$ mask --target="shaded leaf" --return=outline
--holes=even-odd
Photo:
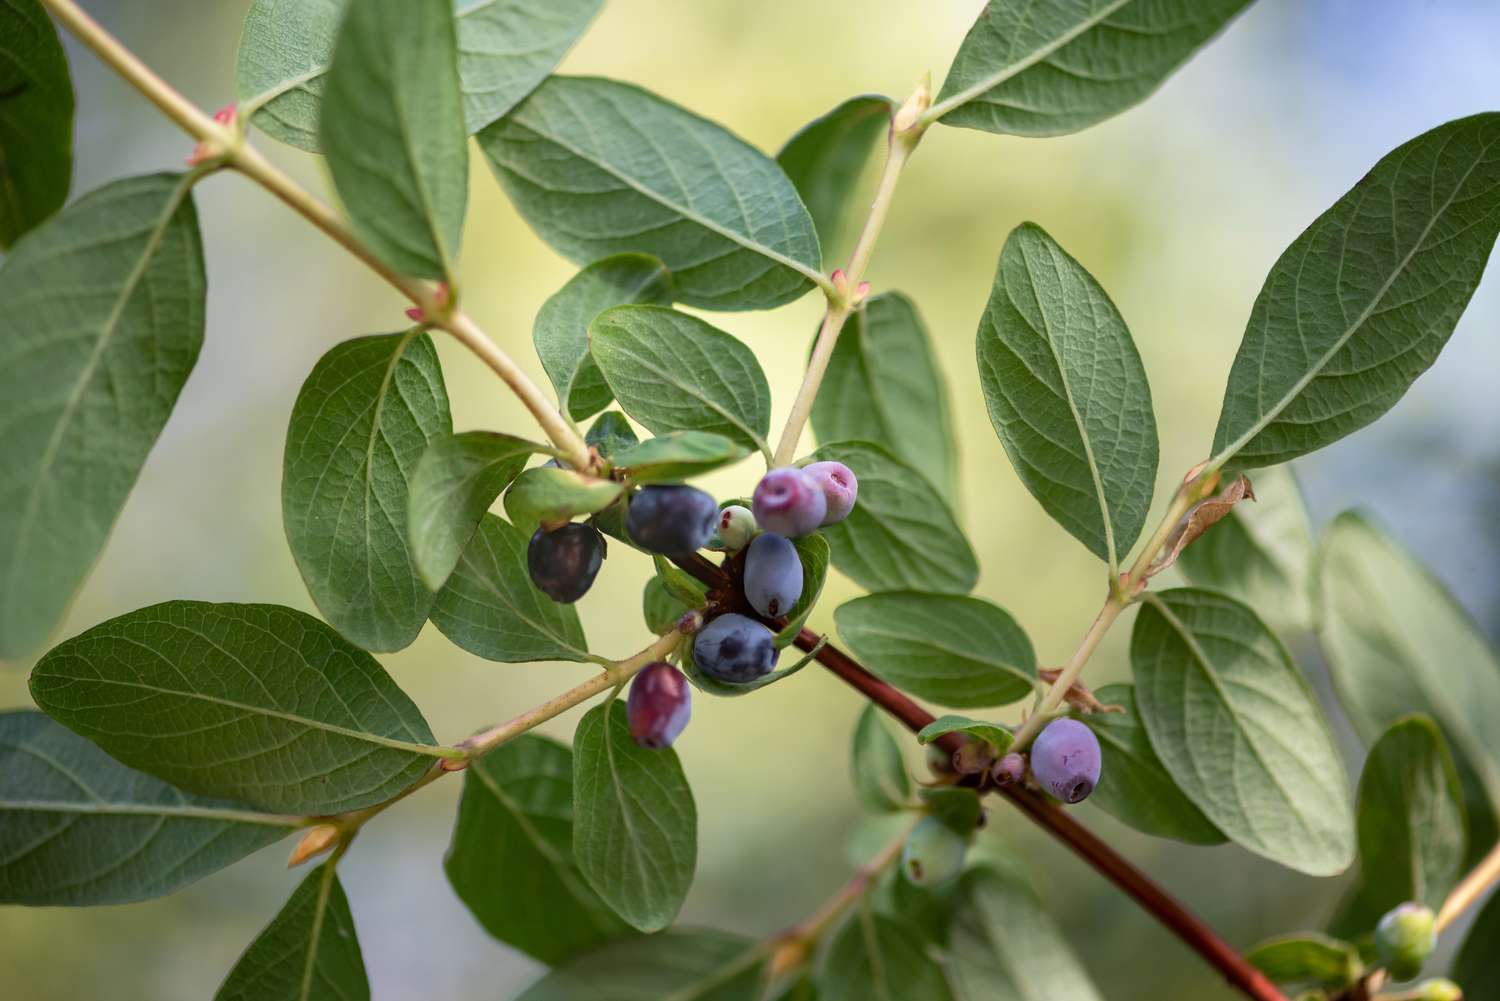
[[[551,660],[586,662],[591,660],[576,608],[554,602],[532,584],[526,562],[529,535],[494,515],[485,514],[443,590],[438,593],[431,614],[432,621],[456,646],[485,659],[510,663]]]
[[[723,128],[639,88],[609,79],[551,76],[512,113],[479,134],[480,144],[499,180],[530,225],[560,253],[581,265],[621,251],[654,254],[671,270],[678,301],[707,309],[737,310],[770,308],[797,299],[822,278],[819,247],[813,224],[790,181],[773,161]]]
[[[459,65],[466,131],[471,135],[505,116],[550,74],[570,48],[577,42],[601,7],[604,0],[548,0],[544,4],[531,0],[455,0]]]
[[[238,804],[190,795],[149,776],[125,767],[95,746],[37,711],[0,712],[0,903],[36,905],[91,905],[125,903],[167,895],[286,836],[301,823],[302,818],[257,812]]]
[[[309,152],[320,152],[318,125],[328,69],[347,0],[253,0],[245,21],[236,59],[236,88],[241,112],[257,127],[274,138]]]
[[[674,627],[681,617],[694,607],[668,591],[660,576],[652,576],[646,583],[643,595],[643,616],[648,630],[657,634],[661,634]]]
[[[770,419],[770,394],[767,381],[753,352],[735,337],[695,317],[668,308],[653,306],[618,306],[597,315],[589,331],[593,356],[624,412],[657,435],[677,431],[711,432],[765,451]]]
[[[1389,154],[1291,244],[1272,269],[1258,298],[1230,374],[1213,445],[1214,461],[1248,468],[1280,463],[1317,450],[1369,424],[1393,406],[1444,347],[1476,287],[1500,229],[1500,113],[1487,113],[1450,122],[1409,141]]]
[[[793,184],[812,218],[826,255],[832,257],[832,249],[844,246],[849,210],[857,195],[859,182],[879,142],[887,133],[894,105],[890,98],[878,95],[861,95],[846,100],[830,111],[809,123],[792,136],[777,155],[776,160]]]
[[[481,520],[502,491],[522,471],[531,455],[550,451],[549,447],[503,434],[481,431],[473,431],[433,438],[423,450],[410,477],[407,529],[413,561],[426,587],[436,592],[446,582]]]
[[[615,941],[574,959],[552,971],[522,994],[516,1001],[655,1001],[757,1001],[761,964],[767,952],[762,944],[726,933],[703,931],[668,931],[661,934]]]
[[[1095,787],[1090,802],[1127,825],[1148,834],[1195,844],[1219,844],[1228,840],[1181,791],[1152,747],[1136,706],[1135,685],[1126,683],[1103,686],[1095,695],[1102,704],[1120,706],[1125,712],[1084,714],[1076,716],[1094,732],[1100,743],[1104,779]]]
[[[1474,1001],[1489,1001],[1500,996],[1500,963],[1495,963],[1495,957],[1500,949],[1500,894],[1492,894],[1472,924],[1452,966],[1451,975],[1463,988],[1465,998]]]
[[[697,821],[694,803],[675,750],[642,748],[631,738],[624,705],[614,699],[587,712],[575,732],[573,849],[581,872],[601,898],[632,926],[649,933],[670,926],[690,887],[696,860]]]
[[[295,890],[287,903],[244,953],[214,997],[216,1001],[368,1001],[370,993],[362,957],[348,903],[332,864],[327,862],[310,873]]]
[[[585,436],[586,443],[598,449],[601,455],[607,459],[611,458],[616,452],[637,444],[639,439],[636,433],[623,413],[616,411],[609,411],[600,415],[589,429]]]
[[[924,1001],[948,1001],[952,995],[942,969],[923,949],[921,937],[902,921],[862,907],[853,914],[832,939],[813,978],[820,1001],[896,1001],[907,998],[920,998]]]
[[[672,297],[671,275],[661,261],[645,254],[619,254],[587,265],[544,303],[533,325],[533,343],[562,406],[573,420],[582,420],[607,407],[614,397],[590,353],[589,326],[601,311],[622,304],[670,305]]]
[[[37,704],[50,716],[99,745],[114,758],[189,791],[236,799],[270,811],[322,815],[357,809],[385,799],[409,786],[442,756],[421,713],[373,658],[309,615],[280,606],[173,601],[144,608],[102,623],[52,649],[33,669],[29,688]]]
[[[839,633],[867,668],[900,689],[941,704],[958,707],[1005,705],[1023,698],[1035,690],[1036,678],[1035,656],[1029,639],[1007,612],[983,599],[906,591],[870,595],[845,603],[834,612]]]
[[[409,490],[417,464],[430,443],[451,433],[448,399],[435,347],[427,334],[413,332],[365,337],[339,343],[319,360],[300,390],[292,412],[283,461],[282,512],[289,546],[316,605],[328,622],[356,644],[375,651],[401,650],[416,638],[427,618],[433,597],[418,572],[415,553],[408,540]]]
[[[1469,828],[1467,865],[1471,865],[1496,841],[1500,771],[1490,735],[1500,712],[1500,665],[1481,633],[1445,588],[1386,535],[1356,513],[1341,514],[1327,530],[1319,562],[1320,641],[1346,714],[1366,743],[1375,741],[1389,724],[1415,711],[1432,716],[1448,740],[1462,786]]]
[[[162,174],[120,180],[83,197],[16,246],[0,269],[0,495],[0,659],[19,658],[44,643],[94,563],[195,362],[202,344],[206,280],[197,217],[186,176]]]
[[[980,380],[991,422],[1024,485],[1055,520],[1114,570],[1137,539],[1150,507],[1158,461],[1158,443],[1149,385],[1137,351],[1121,315],[1094,278],[1039,227],[1028,223],[1014,229],[1004,247],[987,309],[978,328],[977,349]]]
[[[982,810],[976,790],[967,787],[951,786],[921,787],[918,792],[927,812],[955,832],[966,838],[978,828],[982,814]]]
[[[1228,597],[1192,589],[1177,589],[1148,595],[1134,626],[1131,645],[1137,704],[1152,745],[1174,782],[1219,830],[1246,849],[1309,875],[1330,875],[1346,868],[1355,856],[1353,812],[1342,762],[1312,691],[1277,640],[1251,610]]]
[[[748,454],[748,449],[721,435],[699,431],[677,431],[649,439],[616,452],[612,459],[616,467],[624,472],[629,482],[637,484],[678,482],[736,462]]]
[[[839,336],[811,414],[812,427],[819,441],[864,440],[878,444],[921,472],[948,498],[956,496],[956,443],[946,381],[938,365],[926,328],[911,301],[899,292],[877,294],[862,305]]]
[[[1254,474],[1255,503],[1237,505],[1231,514],[1184,551],[1176,566],[1194,584],[1225,593],[1250,605],[1272,628],[1303,632],[1313,626],[1311,587],[1313,549],[1312,530],[1295,478],[1285,467],[1269,467]]]
[[[988,744],[992,753],[996,755],[1004,754],[1013,742],[1014,736],[1010,730],[999,724],[982,721],[955,714],[945,714],[923,728],[917,735],[919,743],[928,744],[949,733],[964,733]]]
[[[67,198],[72,172],[72,135],[74,115],[74,96],[66,57],[50,19],[37,0],[5,0],[0,5],[0,37],[6,40],[0,55],[0,249],[8,248],[22,235],[61,209]]]
[[[911,784],[900,750],[883,723],[880,710],[873,704],[866,704],[859,716],[854,730],[851,751],[852,780],[856,798],[864,808],[878,812],[893,812],[907,808],[911,795]]]
[[[464,790],[444,868],[455,891],[491,935],[548,965],[556,964],[629,930],[586,884],[573,858],[572,750],[550,739],[528,732],[472,763],[465,773]]]
[[[350,5],[339,32],[327,76],[318,134],[335,185],[355,230],[385,264],[408,275],[452,281],[467,199],[468,153],[457,67],[457,50],[451,0],[361,0]]]
[[[804,627],[820,596],[825,584],[831,559],[831,548],[820,531],[792,540],[803,569],[803,587],[798,599],[787,613],[785,626],[776,634],[776,646],[783,647],[793,642]]]
[[[1314,933],[1297,933],[1271,939],[1260,943],[1244,957],[1275,983],[1285,986],[1340,990],[1354,983],[1364,971],[1357,949],[1347,942]]]
[[[1028,1001],[1033,998],[1066,998],[1070,1001],[1100,1001],[1100,994],[1031,889],[1019,876],[989,868],[974,868],[962,875],[950,924],[950,971],[957,996],[968,1001]]]
[[[880,446],[859,440],[822,445],[807,461],[837,460],[849,466],[859,481],[858,502],[846,520],[820,530],[832,548],[833,565],[857,583],[870,590],[916,589],[945,593],[965,593],[973,587],[979,571],[973,550],[937,491],[922,475]]]
[[[1053,136],[1078,131],[1125,110],[1142,101],[1245,6],[1250,0],[1061,0],[1040,4],[1025,0],[990,0],[960,47],[930,115],[946,124],[1003,134]]]

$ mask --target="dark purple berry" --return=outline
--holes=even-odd
[[[1068,804],[1075,804],[1088,797],[1099,781],[1101,768],[1101,752],[1097,738],[1087,726],[1075,719],[1061,718],[1048,724],[1036,739],[1030,754],[1031,770],[1039,784],[1059,800]]]
[[[693,651],[694,661],[705,674],[718,681],[733,684],[744,684],[758,679],[771,671],[779,655],[774,644],[774,633],[761,623],[742,615],[731,613],[718,616],[706,625],[695,637]]]
[[[852,510],[856,502],[858,490],[858,483],[854,473],[844,464],[830,459],[805,466],[803,470],[817,483],[825,498],[826,512],[820,524],[827,526],[844,520]]]
[[[627,533],[636,544],[650,552],[670,555],[694,552],[708,544],[718,521],[719,509],[713,497],[701,490],[685,485],[656,485],[643,487],[630,501],[626,519]]]
[[[757,523],[762,530],[791,538],[801,537],[814,531],[822,524],[827,508],[826,500],[818,483],[803,470],[793,467],[781,467],[767,472],[755,489],[752,500],[752,510]]]
[[[574,603],[590,589],[601,567],[605,552],[604,542],[599,532],[588,524],[575,522],[551,531],[539,529],[532,535],[528,548],[527,560],[530,576],[536,587],[555,601],[562,603]]]
[[[786,614],[796,603],[803,590],[804,578],[802,562],[794,545],[784,537],[770,533],[763,533],[755,537],[749,546],[744,563],[743,588],[746,599],[757,612],[771,618]]]
[[[655,662],[643,669],[633,680],[627,701],[627,713],[631,736],[641,748],[658,749],[670,746],[688,724],[691,712],[691,691],[686,679],[676,668],[664,662]]]

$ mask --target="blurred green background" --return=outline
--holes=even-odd
[[[1097,607],[1103,585],[1100,565],[1050,521],[1019,484],[985,418],[973,364],[972,337],[1006,233],[1021,220],[1039,221],[1105,285],[1129,322],[1150,374],[1161,432],[1163,488],[1206,454],[1226,374],[1256,292],[1280,250],[1388,150],[1450,118],[1500,106],[1500,8],[1491,0],[1262,0],[1143,106],[1075,137],[1031,141],[935,127],[905,177],[870,275],[875,289],[902,288],[926,315],[954,394],[964,475],[962,514],[984,567],[977,592],[1008,607],[1029,631],[1044,665],[1064,661]],[[311,605],[283,541],[279,497],[282,442],[294,395],[315,360],[339,339],[402,327],[399,298],[266,194],[227,175],[198,188],[210,275],[208,339],[200,362],[62,636],[139,606],[176,597]],[[632,80],[718,121],[772,153],[798,126],[856,92],[907,94],[924,71],[941,76],[982,0],[612,0],[563,70]],[[749,699],[699,699],[679,748],[700,805],[699,875],[683,920],[763,935],[798,920],[845,879],[855,811],[846,776],[848,734],[860,701],[815,668]],[[1500,627],[1500,392],[1500,276],[1489,276],[1438,364],[1379,425],[1297,465],[1318,521],[1352,504],[1372,509],[1450,583],[1493,638]],[[296,883],[281,844],[166,901],[94,910],[0,908],[0,999],[205,999]],[[460,782],[452,780],[408,800],[369,827],[342,866],[376,998],[511,998],[539,968],[486,936],[450,891],[440,869]],[[1103,881],[998,803],[985,839],[1024,858],[1057,919],[1110,999],[1230,998],[1213,973]],[[1346,881],[1301,878],[1232,848],[1196,849],[1139,837],[1086,805],[1078,813],[1237,944],[1323,922]],[[573,271],[525,228],[476,155],[464,253],[466,305],[486,329],[541,381],[528,334],[536,309]],[[443,739],[457,739],[582,680],[581,665],[497,665],[464,655],[430,628],[410,650],[382,659]],[[86,0],[89,10],[204,108],[228,103],[244,0]],[[79,102],[75,194],[122,175],[179,167],[191,145],[86,52],[69,43]],[[714,318],[755,348],[768,371],[779,421],[792,400],[820,305],[812,296],[769,314]],[[622,657],[647,641],[637,610],[647,562],[619,546],[582,609],[593,649]],[[529,432],[527,416],[487,371],[454,345],[440,340],[457,426]],[[259,145],[308,186],[327,192],[319,160],[259,138]],[[1123,627],[1095,659],[1089,678],[1099,684],[1125,674]],[[27,662],[0,666],[0,705],[27,705]],[[723,495],[747,492],[757,472],[750,460],[706,484]],[[823,629],[851,588],[836,580],[812,624]],[[1317,684],[1322,669],[1305,639],[1292,645]],[[577,718],[572,713],[546,728],[566,740]]]

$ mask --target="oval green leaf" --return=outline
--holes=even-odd
[[[814,983],[819,1001],[899,1001],[906,998],[920,998],[924,1001],[951,1001],[952,994],[942,968],[923,948],[922,937],[903,921],[860,906],[833,937],[814,975]]]
[[[617,452],[612,456],[613,465],[623,472],[630,483],[639,484],[678,482],[735,463],[748,454],[748,449],[721,435],[702,431],[678,431],[655,437]]]
[[[444,869],[455,892],[492,936],[543,963],[554,965],[629,930],[586,884],[573,858],[572,750],[556,741],[528,732],[472,763],[465,773],[464,788]]]
[[[1314,694],[1278,641],[1250,609],[1225,596],[1192,589],[1177,589],[1147,596],[1132,633],[1131,654],[1139,709],[1153,748],[1178,787],[1224,835],[1252,852],[1307,874],[1325,876],[1340,872],[1354,860],[1354,817],[1342,761]]]
[[[282,492],[283,519],[289,546],[313,600],[327,621],[353,642],[373,651],[395,651],[410,645],[426,622],[433,595],[420,575],[408,533],[409,491],[414,469],[430,444],[451,434],[448,399],[435,347],[427,334],[412,332],[359,338],[337,345],[321,358],[304,383],[293,407],[284,454]]]
[[[625,485],[617,481],[599,478],[559,467],[543,465],[526,470],[519,475],[504,494],[505,510],[515,526],[529,533],[540,525],[552,526],[572,520],[576,516],[600,511],[614,503],[625,491]]]
[[[350,5],[339,32],[328,74],[319,124],[320,141],[335,185],[355,230],[385,264],[397,271],[419,277],[456,282],[454,267],[467,200],[468,150],[458,76],[455,30],[450,0],[361,0]]]
[[[879,141],[886,136],[894,106],[892,99],[878,95],[861,95],[849,99],[800,129],[776,155],[776,161],[792,182],[812,218],[826,257],[840,259],[833,251],[844,249],[849,223],[848,215],[859,194],[861,177],[866,171]]]
[[[859,484],[858,502],[846,520],[821,529],[832,549],[833,565],[861,586],[874,591],[912,589],[932,592],[961,594],[971,590],[978,577],[976,556],[944,500],[923,475],[875,443],[848,441],[823,445],[807,461],[837,460],[844,463],[855,473]]]
[[[1347,942],[1314,933],[1298,933],[1277,937],[1263,942],[1246,954],[1246,959],[1275,983],[1290,988],[1341,990],[1353,984],[1363,974],[1363,964],[1355,947]]]
[[[1393,406],[1442,350],[1477,286],[1500,229],[1500,111],[1452,121],[1410,140],[1390,153],[1292,243],[1274,265],[1258,298],[1230,374],[1213,445],[1214,461],[1247,468],[1280,463],[1317,450],[1373,422]]]
[[[522,994],[516,1001],[726,1001],[757,1001],[766,951],[762,944],[742,937],[712,931],[668,931],[660,934],[619,940],[604,945],[554,969]]]
[[[526,562],[529,534],[493,515],[485,515],[442,591],[437,595],[430,618],[443,634],[460,648],[490,661],[521,662],[552,660],[584,662],[592,661],[576,608],[554,602],[532,584]]]
[[[990,299],[978,329],[977,350],[980,380],[991,422],[1024,485],[1052,517],[1115,572],[1144,525],[1154,489],[1159,446],[1149,386],[1140,357],[1121,315],[1096,280],[1040,227],[1027,223],[1014,229],[1004,246]]]
[[[206,281],[197,217],[185,175],[160,174],[120,180],[83,197],[19,243],[0,269],[0,461],[0,659],[19,658],[43,644],[99,554],[198,357],[203,340]]]
[[[681,617],[694,607],[669,591],[660,576],[652,576],[646,583],[643,594],[643,617],[648,630],[659,635],[674,627]]]
[[[766,378],[753,352],[736,338],[698,318],[668,308],[626,304],[598,314],[590,328],[592,355],[624,412],[657,435],[678,431],[712,432],[768,453],[765,439],[770,425],[770,392]]]
[[[866,440],[878,444],[921,472],[950,500],[957,495],[957,456],[948,389],[926,329],[912,302],[900,292],[877,294],[862,305],[839,336],[810,416],[818,441]]]
[[[609,460],[614,454],[638,443],[639,437],[624,414],[618,411],[609,411],[599,415],[585,435],[586,444],[599,450],[601,456]]]
[[[789,180],[774,161],[723,128],[639,88],[609,79],[550,77],[511,113],[479,134],[480,145],[500,181],[527,221],[556,250],[580,265],[622,252],[651,253],[671,270],[678,300],[700,308],[724,310],[767,309],[795,300],[822,280],[820,252],[812,221]]]
[[[1024,136],[1053,136],[1079,131],[1140,103],[1243,8],[1250,0],[1063,0],[1041,4],[1026,0],[990,0],[963,42],[928,118],[949,125]]]
[[[898,688],[939,704],[957,707],[979,707],[1010,704],[1034,692],[1036,681],[1035,655],[1028,637],[1012,617],[1001,608],[980,598],[905,591],[870,595],[845,603],[834,612],[839,633],[870,670]]]
[[[0,37],[6,40],[0,55],[0,167],[0,249],[8,249],[20,237],[59,210],[67,200],[72,172],[72,136],[74,116],[74,95],[65,53],[50,19],[38,0],[8,0],[0,6]]]
[[[34,905],[93,905],[127,903],[167,895],[284,837],[303,822],[299,817],[258,812],[236,803],[191,795],[117,762],[95,746],[37,711],[0,712],[0,903]]]
[[[864,808],[872,811],[886,813],[902,810],[909,806],[911,795],[911,784],[900,749],[883,723],[880,710],[873,704],[866,704],[858,717],[852,739],[851,758],[853,788],[857,799]]]
[[[311,616],[280,606],[174,601],[144,608],[100,624],[51,650],[34,668],[29,685],[37,706],[123,763],[191,792],[235,799],[268,811],[321,815],[353,810],[379,802],[412,785],[445,751],[437,747],[419,710],[372,657]]]
[[[692,882],[697,850],[697,817],[692,795],[674,750],[641,748],[631,737],[623,702],[614,699],[589,711],[580,722],[574,737],[574,811],[573,848],[580,870],[598,895],[629,924],[646,933],[666,928],[676,916]]]
[[[937,741],[940,737],[953,733],[963,733],[986,743],[995,755],[1004,754],[1013,743],[1014,735],[1010,730],[1000,724],[982,721],[956,714],[945,714],[923,728],[917,734],[918,742],[924,745]]]

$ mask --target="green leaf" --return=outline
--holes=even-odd
[[[967,787],[949,786],[921,787],[918,794],[928,813],[958,834],[968,839],[977,828],[983,812],[976,790]]]
[[[866,440],[881,446],[923,473],[948,499],[957,495],[957,454],[947,384],[940,369],[926,329],[910,300],[900,292],[877,294],[862,305],[838,338],[810,417],[818,441]]]
[[[702,608],[706,602],[707,586],[661,554],[653,554],[652,559],[656,574],[668,592],[681,601],[689,603],[692,608]]]
[[[798,599],[787,613],[786,624],[777,634],[775,642],[779,649],[793,642],[804,627],[819,598],[824,587],[831,558],[831,547],[820,531],[792,540],[803,568],[803,587]]]
[[[643,616],[648,630],[656,634],[661,634],[672,628],[680,618],[694,607],[669,592],[661,577],[653,575],[646,583],[643,595]]]
[[[451,434],[448,399],[435,347],[428,336],[415,330],[406,333],[363,337],[338,344],[321,358],[302,386],[291,415],[283,462],[282,511],[289,546],[314,602],[326,620],[354,643],[376,652],[406,648],[420,632],[432,604],[432,595],[418,572],[415,553],[408,540],[409,488],[417,465],[428,445]]]
[[[528,732],[472,763],[465,772],[464,789],[444,869],[455,891],[492,936],[551,966],[628,931],[626,927],[586,884],[573,858],[573,753],[566,745]]]
[[[1135,542],[1145,522],[1155,484],[1158,456],[1156,426],[1148,382],[1138,353],[1123,319],[1098,282],[1041,228],[1029,223],[1016,227],[1004,246],[989,303],[977,331],[979,377],[990,419],[1021,480],[1051,516],[1114,571]]]
[[[58,211],[67,199],[72,171],[72,135],[74,115],[74,96],[65,54],[49,17],[37,0],[5,0],[0,3],[0,36],[6,40],[0,55],[0,157],[0,249],[8,249],[22,235]]]
[[[1452,121],[1415,138],[1390,153],[1291,244],[1272,269],[1258,298],[1230,374],[1213,445],[1214,461],[1246,468],[1280,463],[1317,450],[1373,422],[1395,404],[1444,347],[1476,287],[1500,229],[1500,111]]]
[[[460,89],[466,130],[471,134],[502,117],[546,77],[579,38],[601,5],[601,0],[550,0],[544,5],[525,0],[454,0]],[[237,90],[242,108],[254,110],[252,122],[268,135],[310,152],[319,152],[318,123],[328,68],[346,0],[255,0],[246,19],[237,59]]]
[[[298,817],[255,812],[239,804],[193,796],[121,764],[96,747],[37,711],[0,712],[0,903],[36,905],[91,905],[125,903],[167,895],[284,837],[302,822]]]
[[[516,1001],[721,1001],[757,1001],[762,963],[767,951],[762,944],[738,936],[708,931],[670,931],[660,934],[610,942],[553,970],[521,995]]]
[[[735,463],[748,454],[748,449],[721,435],[699,431],[677,431],[656,437],[619,451],[612,458],[615,467],[623,471],[630,483],[637,484],[678,482]]]
[[[554,602],[531,584],[526,558],[529,535],[495,515],[486,514],[443,589],[438,594],[431,613],[432,621],[445,636],[461,648],[485,659],[512,663],[551,660],[585,662],[592,661],[576,608]]]
[[[638,436],[623,413],[616,411],[609,411],[599,415],[584,437],[587,444],[598,449],[603,458],[610,459],[617,452],[633,446],[639,442]]]
[[[691,885],[697,850],[697,817],[692,795],[674,750],[642,748],[631,738],[624,703],[614,699],[587,712],[575,732],[573,849],[582,873],[600,897],[633,927],[652,933],[671,925]]]
[[[893,812],[907,808],[911,795],[910,780],[899,748],[882,722],[880,711],[874,704],[866,704],[858,718],[853,735],[851,758],[853,787],[857,799],[864,808],[878,812]]]
[[[614,396],[590,354],[588,327],[600,312],[621,304],[671,305],[673,288],[670,273],[659,259],[643,254],[620,254],[589,264],[544,303],[533,325],[533,343],[561,404],[573,420],[583,420],[607,407]]]
[[[19,243],[0,268],[0,476],[0,659],[19,658],[41,645],[56,625],[97,557],[198,356],[203,336],[206,279],[196,213],[184,175],[161,174],[120,180],[83,197]]]
[[[849,227],[849,212],[856,198],[861,177],[865,172],[879,141],[886,136],[894,106],[892,99],[879,95],[860,95],[847,100],[799,130],[777,154],[776,160],[793,184],[812,218],[821,243],[830,256],[833,248],[842,246]]]
[[[821,529],[832,549],[833,565],[857,583],[870,590],[919,589],[925,591],[962,594],[970,590],[979,576],[976,557],[944,500],[924,476],[875,443],[848,441],[822,445],[807,461],[834,460],[843,462],[855,473],[859,483],[859,501],[846,520]]]
[[[549,447],[504,434],[473,431],[433,438],[423,450],[410,477],[407,528],[412,560],[426,587],[434,592],[445,584],[482,519],[500,493],[524,468],[531,454],[550,452]]]
[[[1040,4],[1025,0],[991,0],[963,42],[929,116],[949,125],[1024,136],[1053,136],[1079,131],[1140,103],[1244,7],[1250,0],[1062,0]]]
[[[1357,950],[1349,943],[1315,933],[1298,933],[1270,939],[1258,945],[1246,955],[1246,959],[1275,983],[1288,986],[1340,990],[1354,983],[1362,974],[1363,966]]]
[[[766,452],[770,418],[770,395],[768,383],[753,352],[735,337],[693,316],[662,307],[630,305],[611,308],[596,317],[589,331],[593,356],[623,411],[657,435],[690,430],[714,433]]]
[[[1493,722],[1500,717],[1500,663],[1477,628],[1443,586],[1387,536],[1357,514],[1345,512],[1328,528],[1319,561],[1320,640],[1345,712],[1364,741],[1373,743],[1389,724],[1415,711],[1433,717],[1450,744],[1461,783],[1468,820],[1470,866],[1497,840],[1496,803],[1500,801],[1500,766],[1493,749]]]
[[[505,508],[513,523],[528,534],[540,525],[552,525],[569,521],[578,515],[594,513],[608,507],[625,493],[625,485],[617,481],[603,479],[559,467],[545,465],[526,470],[519,475],[504,494]]]
[[[1494,961],[1500,950],[1500,894],[1492,894],[1472,924],[1452,966],[1451,975],[1463,988],[1465,998],[1475,1001],[1489,1001],[1500,996],[1500,964]]]
[[[974,868],[962,875],[950,924],[950,972],[959,998],[993,1001],[1027,1001],[1034,998],[1065,998],[1069,1001],[1100,1001],[1100,995],[1033,891],[1019,876],[989,868]]]
[[[302,881],[279,913],[247,949],[216,994],[215,1001],[369,1001],[370,990],[349,905],[331,862],[322,864]]]
[[[977,720],[957,714],[945,714],[923,728],[917,735],[919,743],[926,745],[949,733],[964,733],[987,743],[995,755],[1004,754],[1013,743],[1014,735],[1010,730],[999,724]]]
[[[612,80],[554,76],[545,81],[515,111],[479,134],[480,145],[503,186],[531,226],[561,254],[581,265],[620,252],[643,252],[659,258],[671,270],[678,301],[701,308],[724,310],[767,309],[792,301],[822,280],[820,252],[812,221],[788,178],[772,160],[723,128],[639,88]]]
[[[1372,747],[1359,782],[1356,814],[1358,837],[1360,880],[1358,890],[1332,924],[1333,933],[1355,937],[1371,934],[1382,915],[1405,901],[1423,902],[1437,912],[1463,873],[1467,837],[1461,787],[1451,757],[1436,724],[1426,716],[1411,716],[1394,723]]]
[[[384,263],[397,271],[419,277],[456,282],[454,267],[467,200],[468,151],[457,67],[457,44],[450,0],[361,0],[350,5],[341,27],[327,78],[318,132],[330,173],[356,232]]]
[[[921,936],[901,920],[861,907],[844,924],[830,942],[814,977],[818,1001],[898,1001],[909,998],[925,1001],[949,1001],[953,997],[941,966],[923,949]]]
[[[52,649],[34,668],[29,685],[37,706],[123,763],[192,792],[236,799],[268,811],[323,815],[353,810],[379,802],[410,786],[445,752],[437,747],[419,710],[372,657],[311,616],[280,606],[174,601],[147,607],[100,624]]]
[[[1206,591],[1177,589],[1148,596],[1135,624],[1130,647],[1138,707],[1153,748],[1178,787],[1224,835],[1254,853],[1310,875],[1331,875],[1347,868],[1354,856],[1354,822],[1342,761],[1312,691],[1278,641],[1250,609],[1229,598]]]
[[[1153,749],[1136,704],[1135,685],[1125,683],[1102,686],[1094,695],[1102,704],[1120,706],[1125,712],[1081,715],[1077,717],[1093,731],[1101,744],[1102,774],[1108,777],[1095,788],[1090,802],[1128,826],[1148,834],[1195,844],[1219,844],[1228,840],[1181,791]]]
[[[839,633],[869,669],[898,688],[939,704],[957,707],[977,707],[1010,704],[1036,690],[1036,657],[1026,634],[1006,611],[985,600],[971,597],[907,592],[891,592],[862,597],[841,605],[834,614]]]
[[[1243,502],[1183,550],[1176,565],[1193,584],[1228,594],[1254,608],[1273,629],[1304,632],[1314,625],[1311,594],[1313,543],[1311,526],[1295,478],[1287,467],[1270,467],[1256,472],[1253,479],[1255,502]]]

